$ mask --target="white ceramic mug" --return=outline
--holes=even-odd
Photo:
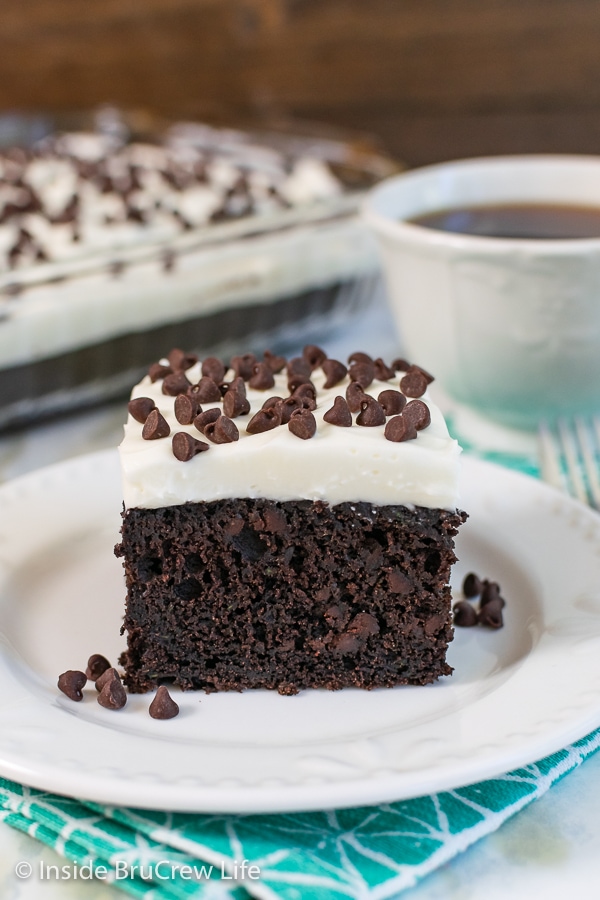
[[[600,157],[545,155],[482,158],[445,163],[409,171],[379,184],[369,195],[362,210],[380,245],[391,305],[406,355],[433,373],[449,394],[456,400],[505,425],[531,429],[541,420],[567,413],[600,410],[600,238],[548,239],[479,237],[436,230],[405,221],[431,212],[474,205],[532,203],[600,206]]]

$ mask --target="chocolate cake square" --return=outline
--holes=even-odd
[[[449,437],[442,415],[427,395],[428,374],[400,359],[390,366],[359,353],[347,365],[327,358],[317,347],[306,347],[302,358],[286,361],[271,356],[234,358],[227,371],[217,359],[200,362],[175,350],[134,390],[125,438],[121,446],[125,496],[121,544],[115,550],[124,559],[127,593],[124,627],[129,645],[122,659],[128,690],[140,693],[166,682],[207,691],[267,688],[289,695],[306,688],[387,687],[402,684],[427,684],[451,672],[445,654],[453,635],[449,577],[454,558],[454,538],[466,515],[457,508],[458,445]]]

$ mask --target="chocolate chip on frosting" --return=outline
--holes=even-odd
[[[293,392],[292,396],[300,401],[303,407],[311,410],[315,410],[317,406],[316,401],[316,389],[313,383],[309,381],[301,383]]]
[[[326,376],[326,380],[324,383],[324,388],[329,389],[340,383],[344,379],[347,374],[348,369],[344,364],[337,360],[333,359],[326,359],[322,362],[321,367]]]
[[[278,405],[281,417],[281,424],[288,424],[292,415],[296,410],[304,408],[302,399],[297,396],[293,395],[281,400]]]
[[[173,700],[165,686],[161,684],[158,688],[155,696],[149,706],[149,715],[153,718],[159,720],[168,720],[178,715],[179,711],[179,705]]]
[[[223,410],[226,416],[230,418],[234,418],[238,416],[247,414],[250,410],[250,404],[247,398],[244,380],[241,376],[237,376],[230,384],[226,392],[223,397]]]
[[[82,690],[87,681],[86,674],[78,670],[68,670],[60,675],[58,679],[58,688],[70,699],[77,702],[82,700],[83,696]]]
[[[198,359],[197,355],[193,354],[189,354],[178,348],[174,348],[170,352],[167,357],[170,365],[173,371],[183,370],[187,370],[197,363]]]
[[[230,443],[239,440],[239,432],[237,427],[233,421],[225,415],[220,415],[214,422],[207,424],[204,428],[204,433],[207,438],[216,444]]]
[[[417,430],[409,419],[406,419],[402,413],[393,417],[388,420],[385,428],[384,435],[387,440],[394,442],[402,442],[417,438]]]
[[[140,397],[131,400],[128,404],[128,411],[136,421],[141,424],[145,423],[149,415],[157,407],[151,398],[145,397]]]
[[[94,654],[89,657],[85,675],[88,679],[95,682],[106,671],[111,667],[110,662],[102,654]]]
[[[358,383],[365,390],[372,382],[375,376],[375,369],[373,363],[361,362],[357,362],[351,366],[348,373],[351,381]]]
[[[249,386],[254,389],[259,390],[268,390],[272,388],[275,382],[273,373],[266,363],[262,362],[259,362],[254,365],[252,376],[249,380]]]
[[[357,425],[371,427],[379,426],[385,424],[386,420],[386,415],[381,405],[373,397],[365,396],[365,398],[361,403],[361,410],[356,420]]]
[[[282,402],[283,398],[278,396],[272,396],[267,398],[262,405],[262,409],[268,409],[274,406],[276,406]]]
[[[244,381],[248,381],[251,377],[253,373],[253,367],[257,361],[255,355],[251,353],[232,357],[230,364],[230,368],[234,371],[235,375],[241,377]]]
[[[143,427],[142,436],[143,440],[154,440],[167,437],[170,433],[170,428],[167,422],[158,409],[154,409],[149,415]]]
[[[286,369],[288,376],[299,375],[303,375],[310,379],[312,369],[307,360],[303,357],[292,357],[287,364]]]
[[[225,366],[221,360],[215,357],[208,357],[203,360],[201,367],[201,374],[210,378],[218,384],[224,379],[226,370]]]
[[[377,400],[384,410],[386,416],[396,415],[402,412],[407,402],[405,396],[398,391],[392,389],[388,389],[383,391],[378,395]]]
[[[307,384],[314,386],[309,375],[298,372],[290,374],[288,378],[287,384],[290,394],[294,393],[300,385]]]
[[[286,365],[286,357],[274,355],[270,350],[265,350],[263,356],[265,362],[274,374],[281,372]]]
[[[350,411],[354,413],[361,411],[361,403],[366,399],[366,394],[358,382],[351,382],[348,386],[345,393],[346,398]]]
[[[362,363],[366,363],[372,365],[374,361],[371,356],[363,352],[353,352],[348,358],[348,364]]]
[[[312,370],[322,365],[323,361],[327,358],[327,354],[321,348],[316,345],[307,345],[303,348],[302,355],[307,362]]]
[[[304,440],[312,438],[316,432],[316,421],[314,416],[309,409],[301,408],[294,411],[288,423],[289,430],[296,436]]]
[[[406,404],[402,412],[403,416],[412,423],[416,430],[419,431],[429,426],[431,422],[431,414],[428,405],[424,402],[420,400],[412,400]]]
[[[162,385],[162,393],[168,396],[176,396],[181,393],[185,393],[190,389],[191,385],[183,371],[178,371],[164,377]]]
[[[405,374],[400,381],[399,387],[407,397],[416,398],[421,397],[426,391],[428,382],[424,374],[416,367],[412,367],[410,371]]]
[[[387,365],[382,358],[377,358],[373,364],[375,372],[375,377],[377,380],[386,381],[394,377],[395,373],[395,370],[387,366]]]
[[[195,396],[199,403],[208,403],[219,402],[221,399],[221,392],[218,384],[207,376],[202,376],[197,384],[195,384],[189,394]]]
[[[195,438],[186,432],[178,432],[173,435],[172,444],[173,455],[179,460],[183,462],[187,462],[193,458],[198,454],[209,449],[209,445]]]
[[[173,371],[170,366],[158,362],[151,365],[147,371],[152,383],[164,378],[168,375],[173,374]]]
[[[214,407],[198,414],[195,418],[193,424],[199,431],[203,433],[206,426],[216,421],[221,414],[221,409]]]
[[[276,405],[265,409],[260,409],[252,418],[248,423],[246,430],[248,434],[258,434],[273,429],[281,424],[281,416],[280,407]]]
[[[344,398],[340,396],[336,396],[333,407],[324,413],[323,420],[330,424],[341,427],[348,427],[352,426],[352,416],[348,404]]]
[[[195,418],[202,410],[200,403],[197,396],[188,394],[180,394],[175,398],[174,409],[175,417],[180,424],[185,425],[192,424]]]

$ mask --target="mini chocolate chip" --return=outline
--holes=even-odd
[[[180,424],[185,425],[191,424],[195,418],[202,410],[199,400],[196,395],[180,394],[175,398],[174,409],[175,417]]]
[[[357,634],[366,640],[368,636],[379,633],[380,629],[378,621],[372,614],[365,612],[360,612],[351,620],[347,627],[348,632]]]
[[[316,401],[316,390],[314,384],[311,382],[304,382],[297,387],[293,392],[292,396],[301,401],[303,407],[311,410],[315,410],[317,406]]]
[[[361,409],[361,403],[365,400],[366,396],[362,387],[358,382],[351,382],[348,386],[345,393],[348,405],[351,412],[359,412]]]
[[[422,430],[430,425],[431,421],[431,416],[429,408],[427,404],[420,400],[412,400],[406,404],[402,413],[405,418],[411,422],[417,431]]]
[[[167,437],[170,433],[170,428],[167,422],[158,409],[154,409],[149,415],[143,427],[142,436],[143,440],[154,440]]]
[[[353,352],[348,358],[348,364],[359,363],[366,363],[372,365],[374,361],[371,356],[363,352]]]
[[[124,687],[119,678],[114,678],[105,683],[97,698],[98,703],[103,707],[107,709],[116,710],[123,708],[127,702],[127,695]]]
[[[150,366],[148,370],[148,374],[152,382],[153,383],[159,380],[164,378],[168,375],[173,374],[171,367],[160,363],[155,363]]]
[[[387,416],[400,414],[406,405],[406,399],[404,395],[398,391],[389,389],[383,391],[378,395],[377,399]]]
[[[305,345],[302,352],[303,357],[308,363],[312,370],[320,366],[327,357],[327,355],[321,348],[316,345]]]
[[[85,685],[87,680],[86,674],[78,670],[68,670],[60,675],[58,679],[58,688],[70,699],[74,701],[81,701],[83,697],[82,689]]]
[[[301,407],[293,412],[288,423],[289,430],[296,436],[304,440],[312,438],[316,432],[316,422],[315,418],[310,410]]]
[[[405,418],[402,413],[389,419],[387,422],[384,433],[385,438],[393,442],[402,442],[417,438],[417,431],[411,421]]]
[[[259,390],[268,390],[272,388],[275,382],[273,373],[266,363],[262,362],[254,364],[252,377],[249,380],[249,386],[254,389]]]
[[[432,383],[435,379],[433,375],[432,375],[426,370],[420,366],[413,364],[410,368],[412,370],[416,370],[420,372],[425,378],[428,384]]]
[[[247,433],[252,434],[258,434],[273,429],[281,424],[281,414],[279,406],[273,406],[266,409],[260,409],[250,420],[246,428]]]
[[[281,424],[288,424],[292,415],[296,410],[304,408],[302,399],[294,395],[281,400],[278,405],[281,417]]]
[[[193,354],[189,354],[178,348],[173,348],[167,356],[170,365],[174,372],[180,370],[187,370],[197,363],[198,359],[197,355]]]
[[[401,391],[408,397],[415,398],[420,397],[424,394],[427,388],[427,380],[422,372],[413,367],[410,371],[403,376],[399,384]]]
[[[287,361],[285,357],[274,355],[270,350],[265,350],[263,356],[264,356],[264,360],[274,374],[281,372],[286,365]]]
[[[221,392],[218,384],[207,376],[202,376],[199,382],[194,386],[190,392],[200,403],[208,403],[219,402],[221,399]]]
[[[112,667],[109,667],[96,679],[95,684],[96,689],[99,693],[107,683],[114,679],[120,680],[119,674],[116,668]]]
[[[475,573],[471,572],[465,576],[462,587],[463,594],[467,598],[474,598],[480,595],[483,587],[481,580]]]
[[[478,614],[478,619],[479,623],[490,628],[497,629],[503,626],[503,617],[502,613],[503,603],[502,598],[498,597],[487,602],[480,610]]]
[[[205,428],[207,425],[215,422],[221,414],[221,409],[214,407],[204,411],[197,415],[193,423],[198,430],[203,433]]]
[[[268,409],[274,406],[276,406],[282,402],[283,398],[276,396],[272,396],[267,398],[262,405],[262,409]]]
[[[366,396],[361,403],[361,411],[357,417],[356,424],[362,426],[373,427],[385,424],[386,420],[386,416],[384,411],[380,404],[372,397]]]
[[[480,609],[491,602],[496,602],[500,604],[500,608],[505,607],[505,601],[500,592],[500,587],[498,583],[492,581],[484,580],[482,587],[480,601]]]
[[[209,445],[195,438],[191,435],[185,432],[178,432],[173,435],[172,444],[173,455],[179,460],[183,462],[189,461],[199,453],[209,449]]]
[[[396,371],[386,365],[382,358],[377,358],[373,363],[375,374],[375,378],[382,381],[387,381],[394,377]]]
[[[321,367],[326,376],[326,379],[323,385],[325,389],[329,389],[340,383],[346,376],[348,370],[346,366],[338,360],[332,359],[325,359],[321,365]]]
[[[288,361],[286,369],[289,377],[296,375],[303,375],[310,379],[312,368],[305,358],[301,357],[294,357]]]
[[[356,382],[365,390],[372,382],[375,376],[375,370],[372,363],[361,362],[357,362],[350,367],[348,374],[352,382]]]
[[[88,658],[86,673],[86,677],[90,680],[95,682],[108,669],[112,667],[110,663],[102,654],[94,654]]]
[[[176,396],[182,393],[186,393],[191,386],[190,382],[182,370],[165,377],[162,384],[162,393],[168,396]]]
[[[156,694],[149,706],[149,713],[152,718],[160,720],[165,720],[170,719],[178,715],[179,711],[179,706],[171,697],[166,687],[162,684],[157,690]]]
[[[294,393],[300,385],[305,384],[310,384],[314,386],[308,375],[300,373],[296,373],[289,376],[287,384],[290,394]]]
[[[227,391],[223,397],[223,411],[227,417],[234,418],[240,415],[244,415],[250,412],[250,402],[247,400],[245,382],[241,376],[237,376],[231,383]]]
[[[239,432],[237,427],[233,421],[225,415],[221,415],[215,421],[206,425],[204,429],[205,436],[215,444],[230,443],[239,440]]]
[[[157,407],[151,398],[145,397],[140,397],[132,400],[128,403],[128,411],[137,422],[144,424],[146,421],[151,411]]]
[[[335,426],[346,427],[352,426],[352,416],[348,404],[344,398],[340,396],[336,396],[333,407],[324,413],[323,417],[324,421]]]
[[[248,353],[241,356],[233,356],[230,362],[230,367],[234,372],[237,377],[241,377],[244,381],[248,381],[251,377],[253,373],[253,368],[257,360],[254,354]]]
[[[270,533],[283,533],[287,531],[287,522],[285,514],[283,510],[276,507],[268,506],[263,511],[264,526],[266,531]]]
[[[412,364],[409,363],[406,359],[402,358],[397,358],[392,361],[391,366],[395,371],[399,371],[408,372],[412,368]]]
[[[218,384],[224,379],[226,370],[225,366],[221,360],[215,357],[208,357],[202,361],[201,374],[210,378]]]
[[[456,603],[453,608],[454,618],[454,624],[460,627],[470,627],[475,626],[478,622],[478,614],[472,605],[467,600],[463,600]]]

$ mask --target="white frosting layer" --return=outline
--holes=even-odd
[[[151,441],[142,439],[142,425],[129,416],[120,450],[125,507],[156,508],[181,504],[232,498],[262,498],[281,501],[300,500],[323,500],[331,504],[365,501],[380,505],[404,505],[455,510],[458,505],[458,466],[460,447],[450,436],[441,412],[427,394],[422,398],[430,408],[432,423],[413,440],[395,444],[384,437],[384,426],[366,427],[354,424],[350,427],[340,427],[326,423],[322,416],[332,407],[336,395],[344,396],[349,379],[329,390],[323,390],[324,374],[320,368],[311,375],[317,391],[317,434],[309,440],[298,439],[285,424],[260,434],[248,435],[246,424],[269,396],[288,396],[286,372],[276,376],[275,387],[267,391],[246,390],[252,412],[234,419],[240,434],[239,440],[228,444],[209,444],[209,449],[187,462],[178,461],[172,453],[172,434],[184,431],[201,440],[207,440],[194,426],[179,425],[174,414],[174,398],[162,395],[161,380],[153,384],[147,376],[133,389],[132,397],[151,397],[171,427],[171,436]],[[366,391],[375,398],[383,389],[398,388],[400,374],[388,382],[374,381]],[[187,371],[188,378],[195,383],[201,376],[198,365]],[[221,405],[203,403],[203,409]]]

